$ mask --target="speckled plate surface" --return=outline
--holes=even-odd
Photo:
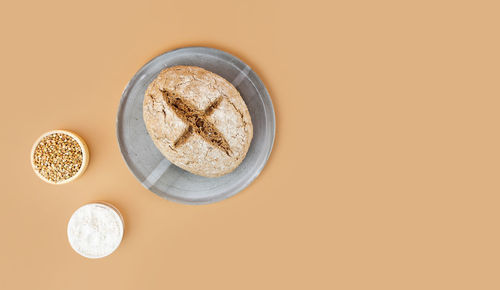
[[[122,95],[117,117],[117,136],[120,149],[124,159],[129,168],[138,180],[148,189],[161,197],[174,201],[189,204],[204,204],[216,202],[227,198],[239,192],[249,185],[260,173],[266,164],[273,146],[275,133],[275,115],[271,99],[262,81],[250,67],[237,58],[225,52],[216,49],[203,47],[186,47],[167,52],[156,57],[142,67],[129,82]],[[187,65],[198,66],[220,75],[233,84],[237,88],[244,100],[249,110],[252,120],[254,132],[252,142],[246,157],[242,163],[235,171],[221,177],[213,178],[202,177],[190,173],[170,163],[157,149],[147,132],[142,115],[142,108],[144,93],[147,87],[164,68],[176,65]]]

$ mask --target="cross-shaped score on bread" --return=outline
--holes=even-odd
[[[203,138],[206,142],[223,151],[230,157],[232,153],[229,144],[221,133],[207,118],[220,104],[222,100],[222,96],[218,98],[213,102],[204,110],[199,110],[194,106],[182,98],[174,92],[170,92],[166,90],[160,90],[164,99],[167,104],[181,120],[187,124],[188,126],[182,134],[174,143],[175,148],[179,147],[187,141],[193,133],[193,132]]]

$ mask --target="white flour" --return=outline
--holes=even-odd
[[[123,233],[123,222],[118,212],[111,207],[100,203],[93,203],[84,205],[74,212],[68,224],[68,238],[71,245],[76,252],[88,258],[99,258],[104,257],[112,253],[119,245],[122,239]]]

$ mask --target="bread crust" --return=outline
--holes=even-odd
[[[239,93],[233,85],[223,78],[202,68],[191,66],[175,66],[164,69],[148,87],[145,93],[143,107],[143,117],[147,130],[155,145],[164,156],[174,164],[194,174],[209,177],[217,177],[231,172],[240,165],[247,153],[253,136],[253,128],[250,115],[246,106]]]

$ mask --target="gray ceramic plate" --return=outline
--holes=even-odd
[[[167,52],[156,57],[141,68],[130,81],[123,92],[117,116],[117,137],[122,155],[129,168],[139,181],[148,189],[161,197],[174,201],[189,204],[204,204],[216,202],[232,196],[245,188],[259,175],[266,163],[273,147],[275,132],[275,115],[271,99],[263,83],[250,67],[237,58],[225,52],[216,49],[203,47],[188,47]],[[240,166],[233,172],[224,176],[216,178],[208,178],[194,175],[170,163],[156,148],[146,130],[142,115],[142,108],[144,93],[147,87],[164,68],[177,65],[189,65],[202,67],[223,77],[234,85],[238,89],[248,108],[251,116],[254,129],[253,139],[246,157]]]

